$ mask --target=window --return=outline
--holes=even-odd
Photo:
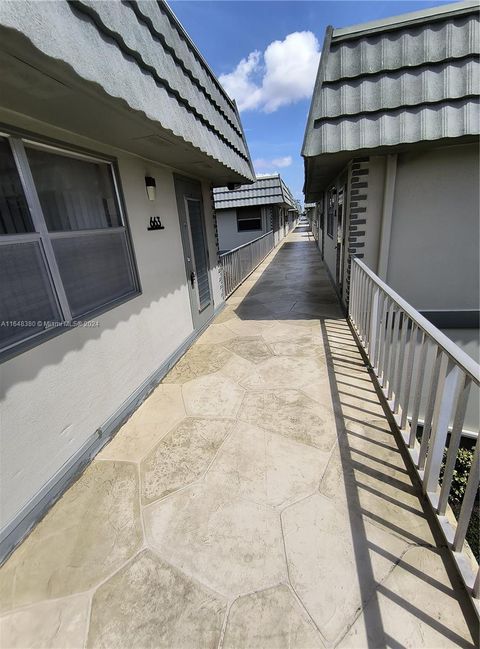
[[[237,208],[237,228],[238,232],[263,230],[262,229],[261,207],[246,207],[244,208]]]
[[[327,228],[327,235],[333,238],[334,230],[334,224],[336,205],[336,188],[334,187],[328,191],[327,198],[327,217],[326,222]]]
[[[82,318],[87,319],[95,313],[115,305],[139,292],[130,243],[117,196],[113,169],[111,163],[17,139],[1,136],[0,141],[0,277],[0,355],[9,355],[21,345],[32,344],[48,331]]]

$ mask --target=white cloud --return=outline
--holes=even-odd
[[[311,96],[320,58],[320,48],[318,40],[311,31],[290,33],[282,42],[278,40],[269,44],[263,54],[257,50],[249,54],[247,58],[242,59],[231,73],[221,75],[219,79],[228,94],[237,101],[240,111],[259,109],[268,113],[273,112],[282,106],[291,104]]]
[[[261,53],[257,51],[249,53],[248,57],[241,60],[233,72],[220,76],[219,79],[229,96],[237,100],[239,106],[239,110],[245,110],[249,108],[254,108],[258,105],[260,89],[251,81],[251,77],[260,66]]]
[[[253,162],[255,170],[272,170],[281,168],[285,168],[291,165],[293,161],[292,156],[285,156],[283,157],[275,158],[270,160],[262,158],[255,159]]]
[[[276,158],[272,160],[272,164],[276,167],[283,168],[290,166],[292,163],[292,156],[283,156],[285,157]]]

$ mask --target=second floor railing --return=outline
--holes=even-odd
[[[349,319],[365,352],[395,420],[412,462],[422,483],[423,491],[430,504],[466,587],[473,597],[478,613],[479,607],[479,575],[478,564],[465,541],[468,529],[477,525],[472,518],[472,510],[478,506],[479,470],[479,453],[478,430],[469,432],[471,445],[472,432],[477,436],[467,483],[455,517],[449,505],[457,460],[457,456],[465,429],[465,418],[469,401],[479,389],[480,366],[453,342],[396,293],[358,259],[352,259],[349,310]]]
[[[225,253],[220,256],[220,261],[222,266],[224,282],[225,297],[229,296],[253,271],[269,253],[275,247],[273,230],[256,239]]]

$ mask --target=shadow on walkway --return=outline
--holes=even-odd
[[[301,228],[280,245],[229,299],[226,307],[1,568],[0,603],[3,647],[37,646],[100,649],[247,649],[402,648],[475,647],[467,597],[450,571],[445,548],[438,547],[380,402],[309,231]]]
[[[232,308],[235,316],[245,321],[272,320],[288,322],[318,323],[321,330],[328,381],[329,396],[317,394],[315,398],[323,402],[331,400],[338,442],[318,490],[333,501],[349,522],[353,557],[348,557],[334,547],[330,557],[320,538],[316,539],[326,553],[326,563],[333,563],[338,574],[345,570],[345,561],[354,560],[354,575],[350,569],[345,583],[340,579],[328,584],[328,593],[321,596],[335,599],[334,616],[341,608],[347,589],[358,587],[361,604],[354,619],[346,620],[343,632],[330,636],[321,622],[323,616],[316,617],[299,587],[292,584],[327,642],[340,642],[339,646],[362,647],[446,646],[473,647],[472,638],[478,637],[477,621],[468,598],[452,566],[446,549],[427,518],[422,505],[420,492],[409,473],[366,366],[342,311],[309,227],[299,227],[288,241],[232,296],[234,302],[241,297],[241,302]],[[465,619],[470,632],[461,631],[452,612],[453,608]],[[312,566],[311,581],[322,591],[322,575]],[[327,385],[318,385],[307,391],[311,397],[316,388],[325,392]],[[373,537],[381,529],[380,541]],[[338,586],[341,590],[339,597],[335,591]]]

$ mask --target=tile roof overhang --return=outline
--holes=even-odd
[[[279,174],[272,174],[274,175],[258,177],[254,183],[250,185],[244,185],[230,190],[226,187],[221,187],[214,189],[214,202],[216,210],[259,205],[271,205],[275,204],[282,205],[297,209],[296,204],[290,190],[283,181]]]
[[[477,2],[467,1],[343,29],[327,28],[302,151],[305,161],[305,192],[307,200],[315,200],[322,188],[351,158],[400,150],[413,146],[467,139],[478,136],[480,121],[480,26]]]
[[[2,107],[23,113],[27,105],[30,116],[117,146],[144,156],[211,179],[216,184],[253,181],[254,172],[236,105],[228,96],[166,3],[162,1],[98,2],[90,0],[47,2],[24,0],[18,3],[0,2],[0,67],[6,72],[2,90]],[[28,86],[43,94],[41,103],[28,97]],[[49,82],[57,88],[54,98],[45,90]],[[17,80],[24,78],[23,96]]]

